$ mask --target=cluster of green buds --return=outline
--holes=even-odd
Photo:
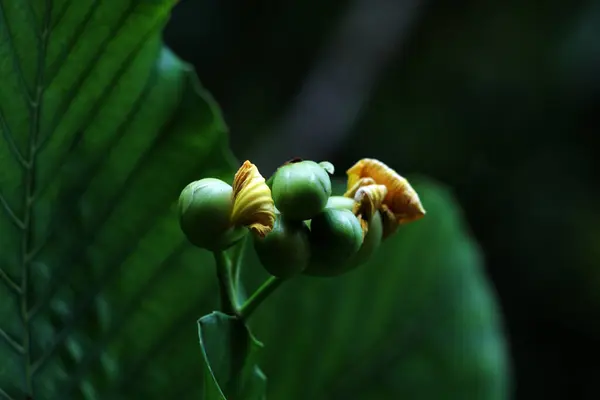
[[[271,275],[281,278],[288,278],[301,273],[314,276],[338,276],[365,263],[385,239],[395,232],[399,225],[414,221],[424,216],[425,212],[418,195],[406,179],[380,161],[373,159],[363,159],[347,170],[348,182],[344,195],[332,195],[331,176],[335,170],[330,163],[295,159],[281,166],[267,182],[252,163],[246,161],[237,172],[232,186],[218,179],[207,178],[191,183],[182,192],[179,200],[180,226],[190,242],[199,247],[214,251],[223,251],[236,243],[250,230],[259,261]]]

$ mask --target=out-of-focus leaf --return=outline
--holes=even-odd
[[[430,182],[415,185],[427,210],[426,218],[401,228],[397,234],[386,241],[370,263],[342,277],[325,279],[301,278],[286,283],[255,315],[252,325],[266,345],[261,362],[269,378],[269,397],[276,399],[390,399],[394,398],[500,400],[508,398],[508,362],[499,313],[492,290],[485,278],[479,249],[466,230],[455,202],[447,191]]]
[[[266,384],[266,377],[255,363],[256,353],[262,345],[250,333],[245,325],[238,319],[219,312],[214,312],[201,318],[198,322],[198,331],[204,364],[205,377],[204,394],[204,400],[231,400],[235,399],[252,400],[261,400],[265,398]]]
[[[234,166],[227,145],[226,128],[212,100],[199,85],[192,70],[166,49],[161,42],[161,30],[175,1],[171,0],[57,0],[1,1],[0,6],[0,266],[0,398],[45,400],[64,399],[199,398],[202,364],[193,323],[211,308],[212,262],[205,254],[188,246],[178,227],[175,203],[181,189],[190,181],[205,176],[229,176]]]

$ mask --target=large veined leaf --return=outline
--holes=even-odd
[[[286,282],[252,318],[251,323],[258,338],[265,343],[261,365],[269,378],[268,398],[277,399],[447,399],[500,400],[508,398],[509,373],[505,341],[498,309],[491,289],[485,278],[478,248],[466,231],[454,200],[445,190],[429,181],[416,186],[427,211],[426,218],[404,227],[386,242],[367,265],[339,278],[318,279],[306,277]]]
[[[199,397],[202,366],[195,326],[198,317],[210,310],[211,258],[187,246],[178,227],[174,203],[185,183],[205,175],[218,176],[230,175],[233,165],[227,147],[224,123],[211,100],[199,86],[192,71],[162,45],[161,30],[169,15],[174,0],[1,0],[0,9],[0,399],[154,399]]]

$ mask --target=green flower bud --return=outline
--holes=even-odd
[[[233,205],[232,192],[232,186],[218,179],[212,178],[205,178],[188,184],[181,193],[179,199],[180,226],[188,240],[197,247],[214,251],[226,249],[242,238],[246,231],[242,227],[232,228],[230,221],[230,217]]]
[[[355,208],[355,199],[343,196],[332,196],[327,200],[326,208],[341,209],[345,209],[351,211]]]
[[[358,252],[363,242],[363,231],[357,218],[350,210],[326,209],[311,220],[311,230],[310,239],[312,256],[311,261],[304,273],[308,275],[319,276],[335,276],[345,272],[348,268],[348,264]]]
[[[288,278],[302,272],[308,265],[310,258],[309,228],[301,221],[293,221],[279,216],[276,220],[272,231],[263,238],[254,235],[254,244],[256,252],[261,263],[270,274],[282,278]]]
[[[324,209],[331,194],[331,183],[329,175],[323,167],[312,161],[302,161],[285,165],[279,168],[276,173],[273,182],[272,191],[273,199],[277,208],[286,218],[297,221],[310,219]]]

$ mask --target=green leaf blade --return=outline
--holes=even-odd
[[[263,400],[266,395],[266,377],[255,363],[257,352],[263,346],[250,333],[244,324],[238,319],[219,312],[214,312],[198,320],[198,332],[204,365],[204,400],[230,400],[234,399]]]

